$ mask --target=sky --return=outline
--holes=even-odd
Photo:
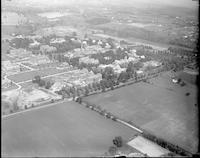
[[[12,2],[16,2],[24,4],[28,2],[28,3],[32,4],[51,5],[56,5],[56,4],[60,5],[67,4],[65,5],[71,4],[75,2],[76,3],[81,3],[85,4],[89,3],[90,4],[94,4],[98,5],[102,3],[104,4],[108,3],[112,2],[111,3],[115,2],[119,4],[126,3],[128,2],[128,4],[139,5],[143,4],[146,5],[157,5],[155,4],[166,5],[177,6],[189,8],[193,8],[197,7],[199,3],[197,1],[189,0],[11,0]]]

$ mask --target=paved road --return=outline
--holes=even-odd
[[[119,119],[116,119],[117,121],[131,128],[132,128],[137,131],[141,133],[143,133],[143,131],[136,127],[126,122]]]
[[[29,68],[27,69],[34,71],[32,70],[37,70],[35,69],[23,64],[24,63],[19,62],[21,63],[18,64],[24,67]]]
[[[54,74],[41,77],[42,79],[55,76],[67,73],[72,72],[70,71],[66,71],[68,72],[63,72]],[[21,84],[33,81],[31,80],[25,80],[27,81],[17,82],[17,84]]]

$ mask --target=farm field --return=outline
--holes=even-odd
[[[110,147],[115,136],[121,136],[126,141],[130,140],[137,132],[132,129],[111,120],[107,119],[96,113],[76,103],[72,102],[66,102],[64,103],[59,103],[53,106],[27,112],[9,117],[2,120],[2,155],[5,156],[33,156],[33,155],[38,157],[43,156],[89,156],[95,156],[104,154]]]
[[[144,129],[160,137],[189,151],[194,153],[197,151],[198,141],[198,120],[197,107],[193,105],[197,104],[197,87],[188,83],[186,86],[182,87],[179,85],[172,83],[170,79],[170,72],[166,72],[161,76],[150,80],[151,84],[142,82],[104,93],[94,96],[90,96],[84,99],[90,102],[100,106],[110,112],[125,120],[130,121]],[[188,96],[184,95],[188,92],[191,94]]]
[[[66,72],[70,70],[64,69],[48,68],[45,69],[32,71],[31,71],[18,74],[8,76],[8,78],[17,83],[29,80],[31,80],[35,77],[33,76],[40,75],[42,77],[49,75],[51,75],[64,72],[66,71]]]

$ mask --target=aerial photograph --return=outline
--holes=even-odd
[[[199,155],[199,124],[198,89],[199,67],[198,62],[199,20],[199,0],[1,0],[1,157],[7,157],[131,157],[190,157]]]

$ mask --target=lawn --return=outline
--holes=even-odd
[[[197,80],[197,75],[188,73],[183,71],[181,72],[180,72],[178,76],[185,81],[191,83],[192,84],[196,84]]]
[[[62,157],[69,156],[96,156],[104,154],[112,145],[112,141],[115,136],[121,136],[126,141],[130,140],[137,132],[123,125],[113,121],[105,118],[98,114],[86,108],[79,104],[72,102],[67,102],[63,103],[59,103],[56,105],[15,115],[9,118],[4,118],[2,121],[2,156],[35,156],[39,157],[44,156],[51,156],[55,157],[62,156]]]
[[[170,79],[170,73],[166,73],[159,77],[150,80],[152,84],[142,82],[104,93],[94,96],[90,96],[84,99],[90,102],[98,105],[125,120],[131,121],[142,128],[148,130],[156,135],[165,139],[172,143],[176,144],[185,149],[192,152],[196,152],[198,144],[198,130],[197,126],[198,120],[197,107],[193,105],[197,103],[197,87],[188,83],[186,86],[182,87],[179,85],[172,83]],[[188,96],[184,95],[188,92],[191,94]]]
[[[67,71],[65,72],[69,71],[68,69],[64,69],[60,70],[62,69],[50,68],[46,68],[46,69],[31,71],[18,74],[8,76],[8,78],[17,83],[29,80],[31,80],[35,77],[33,76],[40,75],[42,77],[49,75],[51,75],[64,72]]]

